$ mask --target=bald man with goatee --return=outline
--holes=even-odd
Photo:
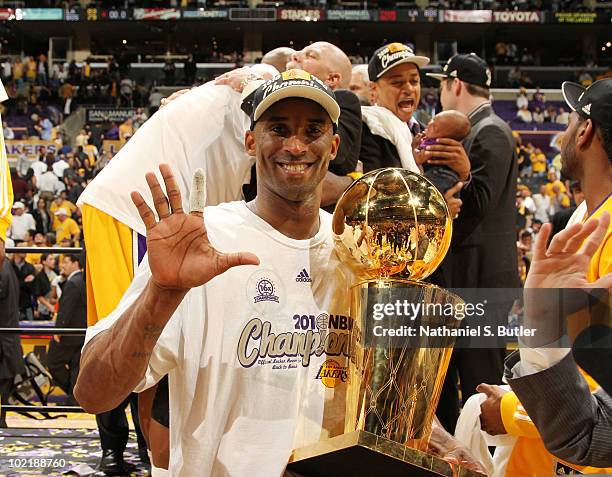
[[[337,156],[329,165],[329,172],[324,183],[322,206],[331,211],[343,191],[352,183],[352,178],[346,176],[356,170],[360,150],[362,121],[361,116],[361,107],[358,97],[348,89],[352,74],[352,65],[347,55],[337,46],[327,42],[320,41],[311,44],[299,51],[295,52],[286,66],[287,69],[300,69],[309,73],[327,84],[333,91],[341,109],[341,114],[339,119],[338,132],[341,140]],[[255,165],[251,172],[252,182],[244,186],[243,190],[246,200],[251,200],[256,196]],[[271,50],[264,58],[275,51]]]
[[[270,65],[274,67],[281,73],[287,70],[287,65],[288,63],[296,52],[293,48],[287,47],[280,47],[272,50],[266,53],[261,59],[261,63]]]

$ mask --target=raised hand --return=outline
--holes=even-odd
[[[550,246],[546,247],[551,231],[551,224],[545,224],[541,229],[535,245],[532,263],[525,284],[525,288],[593,288],[608,289],[612,287],[612,272],[591,283],[587,282],[587,273],[591,259],[599,247],[606,235],[610,222],[610,216],[608,212],[603,212],[599,219],[592,219],[583,224],[575,224],[567,228],[553,237]]]
[[[246,252],[225,254],[218,251],[210,244],[203,218],[205,199],[204,175],[202,170],[195,171],[190,198],[190,213],[185,213],[182,207],[181,194],[169,165],[163,164],[159,167],[168,196],[165,195],[154,173],[150,172],[145,176],[153,198],[154,205],[159,221],[139,192],[132,192],[131,197],[146,227],[147,235],[148,258],[153,281],[158,287],[175,290],[187,290],[204,284],[232,267],[242,265],[259,265],[259,260],[254,254]]]

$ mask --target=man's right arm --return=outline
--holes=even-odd
[[[85,346],[82,352],[80,370],[74,393],[77,400],[88,412],[97,413],[112,409],[122,402],[129,393],[133,391],[146,375],[152,374],[154,379],[159,379],[171,369],[172,356],[168,357],[157,344],[162,332],[190,289],[199,287],[234,266],[259,264],[259,259],[251,253],[244,252],[224,254],[215,249],[209,241],[203,217],[205,198],[205,182],[202,170],[196,171],[191,190],[188,215],[183,210],[180,190],[170,167],[162,163],[159,169],[165,184],[166,196],[154,173],[150,172],[145,175],[156,214],[151,210],[140,193],[132,192],[131,197],[146,228],[148,257],[112,315],[100,322],[100,327],[109,326],[108,330],[103,332]],[[176,350],[178,336],[170,336],[165,342]],[[178,327],[170,326],[169,331],[174,332]],[[151,373],[146,373],[151,363]],[[144,267],[151,269],[149,274]]]
[[[74,393],[77,400],[87,411],[95,414],[112,409],[122,402],[136,387],[145,376],[153,350],[164,328],[185,296],[187,291],[168,290],[158,287],[150,278],[142,292],[108,330],[103,331],[85,346],[82,352],[80,370]]]

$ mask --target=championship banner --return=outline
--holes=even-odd
[[[102,150],[108,152],[113,156],[119,152],[119,151],[123,146],[126,142],[118,140],[103,140],[102,145]]]
[[[378,17],[378,21],[385,22],[393,22],[397,21],[397,11],[395,10],[380,10],[379,13]]]
[[[259,8],[255,9],[243,8],[231,8],[229,12],[229,17],[230,21],[276,21],[277,17],[277,12],[276,8]]]
[[[327,20],[334,21],[332,20],[351,21],[376,21],[376,11],[372,10],[326,10]]]
[[[173,8],[135,8],[133,11],[135,21],[136,20],[173,20],[180,19],[180,10]]]
[[[228,10],[222,10],[216,9],[214,10],[199,9],[195,10],[182,10],[182,19],[226,19],[230,16]]]
[[[497,23],[542,23],[544,18],[541,12],[533,11],[494,11],[493,14],[493,21]]]
[[[318,21],[325,20],[325,11],[322,9],[288,9],[280,8],[278,12],[278,20],[285,21]]]
[[[492,20],[492,10],[440,10],[440,21],[443,22],[468,23],[490,23]]]
[[[26,139],[22,140],[6,140],[5,144],[8,160],[16,160],[20,157],[25,157],[32,160],[36,160],[38,157],[41,149],[45,148],[46,152],[50,152],[57,155],[62,146],[61,142],[37,140],[29,140]]]
[[[90,123],[114,122],[121,123],[125,121],[125,120],[134,116],[136,110],[133,108],[87,108],[86,113],[86,121]]]
[[[439,13],[437,9],[428,9],[424,10],[414,9],[407,9],[403,10],[399,10],[397,20],[401,22],[437,22]]]

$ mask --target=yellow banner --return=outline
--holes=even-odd
[[[25,140],[6,140],[5,143],[8,160],[15,160],[22,156],[24,156],[29,159],[36,160],[43,149],[46,153],[50,152],[57,155],[62,147],[62,142],[35,140]]]

